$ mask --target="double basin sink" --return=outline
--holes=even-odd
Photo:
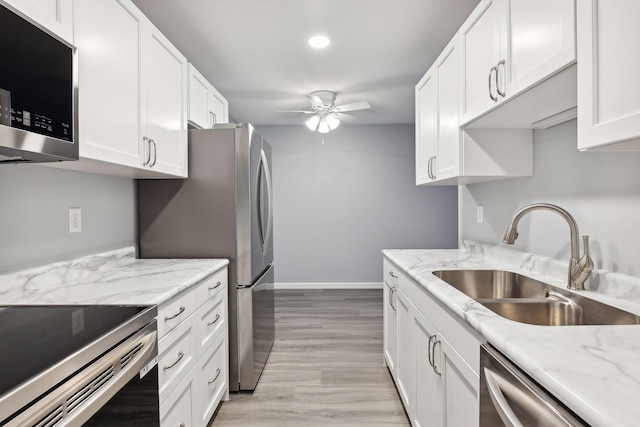
[[[511,320],[530,324],[546,326],[591,325],[607,325],[640,324],[640,317],[630,313],[531,278],[512,272],[497,270],[443,270],[433,272],[433,274],[497,314]]]

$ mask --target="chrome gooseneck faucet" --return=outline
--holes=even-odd
[[[541,203],[536,203],[524,207],[515,213],[507,229],[503,238],[503,242],[512,245],[518,237],[517,226],[520,219],[526,214],[535,210],[547,210],[555,212],[562,216],[569,224],[571,236],[571,256],[568,275],[568,288],[574,290],[584,290],[584,283],[589,276],[594,267],[593,262],[589,255],[589,236],[583,236],[584,255],[580,258],[579,251],[580,251],[578,238],[579,234],[577,223],[573,217],[565,210],[553,204]]]

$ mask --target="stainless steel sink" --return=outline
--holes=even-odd
[[[548,289],[550,285],[516,273],[498,270],[443,270],[439,271],[434,271],[433,274],[465,294],[474,299],[487,298],[493,299],[498,298],[545,298],[548,294]]]
[[[444,281],[477,301],[500,316],[519,322],[545,326],[603,325],[640,324],[640,317],[633,314],[550,285],[515,273],[497,270],[443,270],[432,273]]]

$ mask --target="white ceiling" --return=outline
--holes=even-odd
[[[301,124],[305,116],[295,113],[281,113],[277,111],[307,109],[311,106],[304,95],[316,90],[331,90],[337,92],[336,105],[363,100],[371,104],[371,110],[353,112],[358,124],[414,123],[414,86],[475,6],[479,0],[132,0],[189,60],[229,101],[231,118],[236,121],[258,124]],[[307,43],[308,37],[316,34],[326,34],[331,40],[331,45],[323,50],[311,49]]]

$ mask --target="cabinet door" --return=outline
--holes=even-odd
[[[140,50],[143,27],[145,18],[128,0],[105,1],[95,0],[75,1],[75,43],[78,49],[79,95],[79,125],[80,157],[87,158],[134,167],[141,166],[142,137],[140,133],[141,110],[141,88],[140,84],[141,68]]]
[[[219,403],[224,397],[227,387],[227,374],[228,370],[226,338],[226,334],[220,336],[210,347],[205,353],[199,361],[193,373],[195,385],[196,385],[193,406],[194,414],[193,418],[195,427],[207,427]]]
[[[438,148],[438,98],[437,75],[434,69],[430,69],[420,81],[415,88],[416,137],[416,185],[428,183],[434,180],[434,164],[437,160]]]
[[[416,367],[415,369],[416,393],[416,405],[412,424],[417,427],[440,426],[444,426],[444,383],[441,372],[439,375],[431,363],[433,356],[430,351],[433,340],[437,337],[435,327],[423,317],[420,313],[416,312],[414,319]]]
[[[479,376],[443,337],[438,335],[434,352],[438,355],[437,367],[439,365],[444,381],[445,424],[448,427],[477,427],[479,423],[479,401],[478,397],[479,383]]]
[[[620,144],[610,148],[629,149],[640,149],[640,104],[640,51],[632,46],[635,41],[640,40],[640,3],[636,0],[580,0],[577,5],[578,59],[578,149],[585,149],[630,140],[627,144]]]
[[[411,420],[414,416],[415,406],[415,349],[414,314],[415,310],[405,295],[399,290],[397,290],[397,313],[398,317],[397,330],[397,342],[398,346],[397,361],[397,388],[404,404],[408,415]]]
[[[383,338],[384,354],[385,360],[390,371],[393,377],[396,378],[396,366],[397,344],[397,315],[395,298],[396,286],[385,276],[384,282],[383,307],[383,314],[384,334]]]
[[[7,3],[43,27],[70,43],[73,44],[73,0],[3,0]]]
[[[444,179],[460,175],[460,142],[461,134],[459,126],[459,104],[458,45],[457,36],[447,46],[435,63],[435,69],[437,74],[438,108],[438,155],[434,167],[436,179]]]
[[[576,58],[575,43],[575,0],[507,0],[508,15],[507,22],[506,41],[503,45],[507,47],[505,66],[500,69],[502,77],[507,78],[506,97],[516,94],[528,88],[574,62]],[[503,76],[505,70],[508,76]]]
[[[160,427],[193,427],[192,420],[192,405],[194,390],[193,379],[189,378],[180,384],[164,404],[161,405],[159,410],[160,414]]]
[[[209,103],[208,101],[209,109],[210,125],[212,126],[216,124],[225,123],[229,123],[228,110],[228,102],[214,87],[210,87],[209,94]]]
[[[460,63],[462,72],[460,102],[461,123],[464,124],[493,107],[498,100],[494,75],[490,70],[500,62],[501,25],[504,25],[505,16],[504,11],[504,0],[483,0],[476,8],[462,26],[459,31]]]
[[[189,71],[188,102],[188,121],[200,128],[210,128],[212,124],[209,109],[209,98],[210,84],[195,68],[191,63],[188,66]]]
[[[153,26],[149,23],[150,29],[146,41],[143,59],[145,60],[143,80],[145,84],[145,110],[142,117],[146,119],[146,129],[144,135],[151,140],[151,160],[149,166],[155,170],[179,176],[187,176],[187,130],[186,126],[187,98],[187,62],[185,57]]]

